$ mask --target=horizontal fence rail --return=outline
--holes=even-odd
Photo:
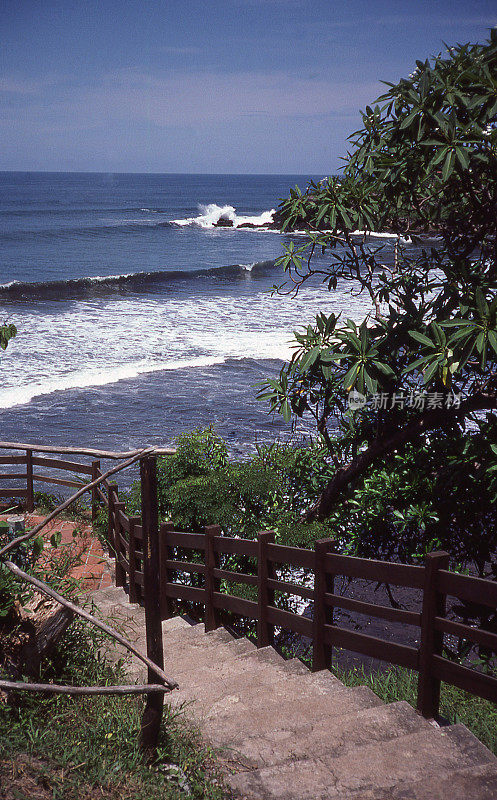
[[[7,499],[22,499],[28,512],[33,512],[34,506],[35,483],[80,488],[94,473],[94,467],[84,463],[70,461],[66,459],[43,457],[35,455],[33,450],[26,450],[25,455],[0,455],[0,465],[11,466],[24,465],[26,470],[15,472],[0,472],[0,497]],[[56,474],[46,474],[46,469],[64,473],[64,477]],[[11,483],[15,481],[15,485],[3,486],[1,484],[5,482]]]
[[[206,630],[212,630],[227,622],[233,614],[257,624],[257,646],[263,647],[273,643],[276,627],[307,638],[313,645],[312,669],[316,671],[333,666],[333,648],[342,648],[418,672],[418,710],[429,719],[438,716],[440,681],[457,686],[473,694],[497,702],[497,678],[444,657],[443,638],[445,634],[469,641],[497,654],[497,633],[450,620],[444,616],[447,596],[497,609],[497,583],[447,571],[448,553],[430,553],[422,567],[335,554],[332,540],[316,541],[314,550],[276,545],[272,532],[260,532],[257,541],[223,536],[218,526],[208,526],[203,533],[178,532],[171,523],[163,523],[158,530],[159,549],[160,607],[163,620],[177,613],[177,603],[192,603],[202,608]],[[143,553],[140,547],[141,530],[139,520],[131,518],[127,529],[116,487],[110,487],[109,495],[100,497],[109,509],[109,546],[116,555],[116,581],[129,589],[130,599],[143,599]],[[422,610],[418,612],[357,600],[334,591],[337,577],[368,580],[418,590],[422,596]],[[340,627],[334,618],[335,608],[414,627],[420,645],[414,647]],[[276,607],[276,595],[297,597],[313,602],[313,619]],[[276,577],[280,567],[305,569],[313,577],[313,587]],[[253,563],[253,572],[239,571],[224,565],[228,556],[240,556],[245,564]],[[234,586],[252,589],[251,598],[232,593]]]
[[[263,647],[273,643],[276,628],[304,637],[313,645],[312,669],[316,671],[332,667],[334,648],[340,648],[413,670],[418,673],[418,711],[430,719],[438,715],[441,681],[445,682],[497,703],[497,678],[478,669],[478,664],[464,665],[447,657],[443,642],[446,635],[475,645],[491,655],[497,655],[497,632],[447,618],[446,604],[449,597],[497,612],[497,582],[448,571],[448,553],[429,553],[423,566],[417,566],[339,555],[332,540],[317,541],[313,550],[275,544],[273,532],[261,532],[256,540],[222,536],[219,526],[209,526],[201,533],[176,531],[170,522],[148,527],[145,535],[141,517],[128,515],[116,484],[106,481],[92,491],[92,518],[96,521],[100,506],[107,510],[106,540],[109,551],[115,559],[116,585],[126,588],[130,601],[144,604],[146,614],[166,619],[177,612],[178,604],[191,603],[204,620],[206,630],[212,630],[231,621],[233,615],[257,623],[257,646]],[[23,497],[30,511],[33,503],[33,484],[39,480],[73,487],[90,478],[95,481],[102,473],[99,459],[87,465],[58,458],[39,457],[27,449],[25,455],[0,456],[0,464],[13,469],[0,476],[0,480],[24,480],[24,485],[14,489],[0,489],[0,497]],[[414,611],[362,601],[342,594],[337,589],[337,578],[366,580],[417,590],[422,598],[421,611]],[[337,623],[335,608],[412,627],[416,633],[416,646],[402,644],[356,630],[348,630]],[[312,618],[278,607],[278,598],[290,596],[313,602]],[[78,477],[52,479],[37,471],[41,468],[62,470]],[[309,577],[308,586],[291,577],[281,577],[291,569],[304,570]],[[243,568],[233,568],[233,556],[241,557]],[[146,562],[149,552],[155,552],[154,563]],[[154,578],[154,597],[147,588]],[[17,473],[18,465],[26,466],[26,471]]]

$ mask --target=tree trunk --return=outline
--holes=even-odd
[[[24,675],[35,678],[39,677],[41,664],[50,654],[74,618],[74,613],[70,610],[36,592],[32,598],[22,606],[18,602],[5,620],[0,630],[0,661],[8,672],[17,677]]]

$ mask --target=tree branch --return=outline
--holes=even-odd
[[[348,464],[339,469],[323,491],[316,504],[307,511],[304,517],[308,522],[315,519],[324,520],[329,516],[344,490],[350,483],[361,475],[377,460],[394,451],[419,435],[429,430],[440,427],[445,427],[475,411],[497,407],[497,392],[479,392],[461,403],[458,409],[437,408],[428,411],[388,437],[378,437],[363,451]]]

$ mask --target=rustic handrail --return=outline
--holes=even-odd
[[[0,565],[22,580],[56,601],[63,606],[105,632],[131,652],[148,667],[148,684],[144,686],[88,687],[77,687],[56,685],[32,684],[21,681],[0,681],[0,690],[9,691],[47,692],[65,694],[145,694],[147,698],[145,709],[141,722],[141,745],[150,760],[154,758],[162,719],[163,694],[179,687],[177,683],[168,679],[163,669],[161,616],[158,578],[152,566],[152,555],[158,562],[159,550],[157,504],[157,460],[153,448],[145,448],[103,473],[99,470],[99,461],[93,461],[90,470],[83,468],[83,472],[91,474],[92,480],[63,502],[31,530],[16,537],[0,548],[0,557],[13,550],[20,544],[31,540],[54,519],[86,492],[92,492],[92,501],[98,502],[100,484],[108,487],[109,507],[112,511],[112,503],[117,500],[117,486],[115,493],[108,481],[109,477],[140,461],[142,509],[142,535],[148,557],[144,566],[147,577],[144,584],[147,588],[146,601],[147,655],[143,654],[128,640],[109,626],[55,591],[45,583],[23,571],[13,562],[1,558]],[[28,487],[25,493],[28,506],[32,504],[33,497],[32,482],[32,451],[27,451],[26,455]],[[133,530],[130,520],[123,514],[125,531],[129,532]],[[72,469],[75,465],[71,463],[63,463],[62,468]],[[162,687],[152,681],[157,676],[163,681]],[[22,463],[21,459],[14,457],[15,462]],[[4,457],[0,463],[10,463]],[[29,484],[30,471],[31,466],[31,488]],[[92,505],[92,518],[96,512]],[[57,461],[57,467],[61,468],[61,462]],[[126,542],[122,541],[125,550]]]
[[[176,452],[175,448],[165,448],[145,446],[131,451],[118,452],[89,448],[65,447],[35,444],[19,443],[0,442],[0,449],[17,450],[23,450],[35,452],[55,453],[91,456],[95,458],[105,458],[121,460],[132,457],[139,454],[143,449],[152,450],[155,455],[172,455]]]
[[[24,498],[27,512],[32,512],[34,508],[34,483],[39,482],[74,488],[79,487],[83,479],[64,478],[53,475],[47,475],[34,472],[34,467],[46,467],[54,470],[79,474],[83,476],[91,476],[92,480],[96,479],[96,470],[100,468],[100,460],[92,461],[91,465],[59,458],[47,458],[34,455],[36,453],[91,456],[100,459],[121,460],[139,457],[145,450],[153,455],[172,455],[177,451],[173,448],[148,447],[130,451],[119,452],[102,450],[91,448],[66,447],[22,443],[0,442],[0,450],[26,450],[25,455],[20,456],[14,455],[0,456],[0,465],[26,465],[26,473],[0,473],[0,481],[25,480],[25,485],[5,488],[0,488],[0,498]],[[92,521],[96,522],[96,512],[100,490],[97,486],[92,493]]]

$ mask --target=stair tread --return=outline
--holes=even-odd
[[[451,774],[463,768],[489,763],[481,752],[482,761],[474,762],[470,750],[463,752],[449,736],[443,737],[440,730],[431,726],[397,738],[365,745],[337,757],[330,753],[322,753],[299,760],[292,759],[276,765],[237,773],[228,780],[231,786],[246,798],[268,798],[282,800],[313,800],[319,798],[330,800],[348,800],[370,798],[374,800],[385,800],[394,796],[409,798],[410,786],[419,783],[421,773],[425,782],[436,786],[442,780],[450,780]]]
[[[425,720],[405,701],[400,701],[387,705],[383,704],[370,707],[340,717],[340,724],[331,727],[329,717],[302,721],[296,736],[296,731],[290,727],[279,724],[272,730],[254,735],[241,732],[232,740],[233,749],[242,756],[243,763],[249,763],[253,768],[258,765],[272,766],[291,759],[296,760],[305,758],[310,752],[316,757],[324,756],[337,757],[373,742],[389,740],[421,730],[428,730],[431,724]]]
[[[433,781],[428,781],[424,778],[407,787],[393,790],[387,800],[440,800],[495,800],[497,796],[497,771],[494,763],[489,763],[454,770],[444,777],[439,776]]]
[[[223,628],[206,633],[202,624],[191,625],[183,617],[176,617],[162,622],[166,673],[180,683],[180,689],[168,695],[167,702],[176,707],[183,706],[193,715],[207,739],[223,752],[223,759],[231,774],[226,778],[238,797],[248,800],[472,800],[493,800],[497,795],[497,758],[461,724],[440,729],[421,718],[407,702],[385,704],[367,687],[347,687],[327,670],[312,674],[297,658],[286,661],[271,647],[257,649],[248,639],[236,639]],[[129,605],[125,591],[111,587],[93,595],[100,614],[105,617],[145,652],[146,643],[143,607]],[[145,680],[145,667],[135,658],[128,659],[129,680]],[[113,658],[127,652],[113,645]]]

